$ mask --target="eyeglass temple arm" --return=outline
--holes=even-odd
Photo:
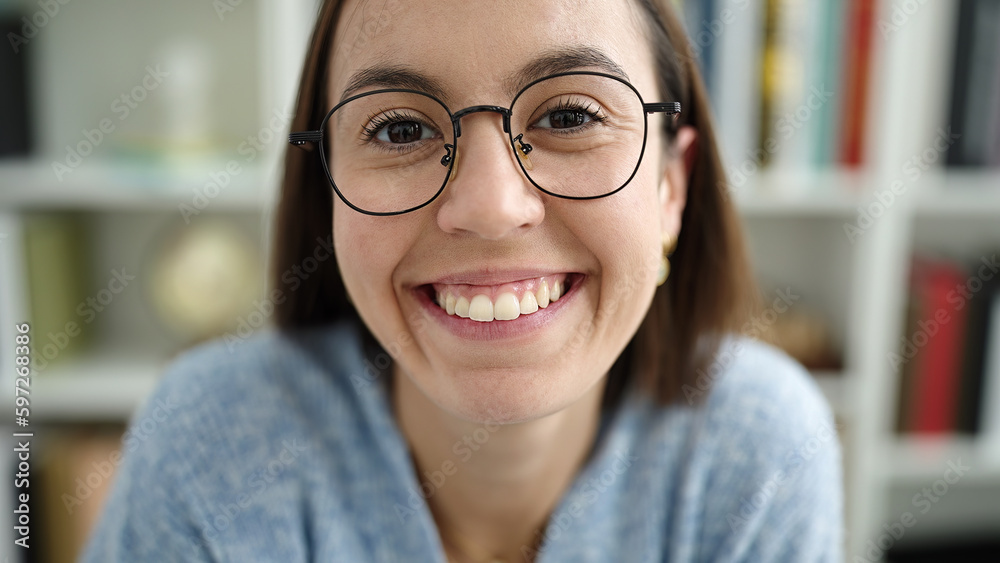
[[[643,103],[643,110],[647,113],[656,113],[679,114],[681,111],[681,106],[680,102],[667,102],[663,103]]]
[[[292,145],[304,148],[303,146],[307,143],[318,143],[322,138],[322,133],[319,131],[306,131],[302,132],[292,132],[289,136],[289,143]]]
[[[665,113],[671,116],[675,122],[681,111],[681,106],[680,102],[666,102],[664,103],[643,103],[643,109],[647,114],[656,113]]]

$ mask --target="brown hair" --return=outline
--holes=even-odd
[[[662,405],[678,400],[685,385],[693,385],[698,374],[707,372],[724,336],[739,329],[757,305],[757,295],[746,258],[739,221],[728,198],[725,177],[718,151],[704,87],[686,33],[668,0],[635,0],[649,17],[649,29],[662,99],[681,101],[682,113],[676,124],[667,126],[666,137],[672,140],[679,126],[690,125],[698,131],[698,140],[688,180],[688,192],[677,247],[670,258],[672,275],[658,290],[644,321],[622,354],[608,384],[608,394],[618,394],[633,372],[641,386]],[[332,192],[316,151],[289,147],[286,151],[274,246],[272,282],[274,289],[294,284],[275,305],[275,323],[283,331],[359,317],[347,297],[335,258],[308,276],[301,272],[301,266],[332,233]],[[300,81],[292,131],[313,130],[330,109],[326,91],[329,55],[342,1],[326,0],[320,9]],[[381,20],[365,25],[356,41],[368,41],[379,28]]]

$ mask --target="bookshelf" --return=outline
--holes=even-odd
[[[846,560],[876,561],[867,550],[901,514],[911,510],[918,516],[916,525],[892,545],[917,549],[937,543],[997,536],[1000,531],[1000,442],[980,435],[900,435],[894,432],[900,374],[886,362],[904,336],[910,260],[915,254],[930,254],[968,261],[1000,250],[1000,168],[944,168],[940,137],[946,129],[959,2],[939,3],[877,0],[873,17],[876,26],[892,22],[892,29],[882,34],[876,27],[871,48],[868,123],[864,131],[865,151],[860,168],[799,168],[779,163],[755,174],[733,195],[747,231],[757,279],[769,284],[786,284],[809,293],[808,303],[822,312],[840,345],[843,369],[812,373],[834,409],[840,425],[846,484]],[[746,125],[728,125],[748,109],[736,104],[716,109],[730,167],[746,149]],[[913,496],[942,483],[951,462],[959,460],[971,468],[925,513],[914,507]],[[904,189],[853,241],[843,231],[844,224],[858,224],[860,214],[899,181]],[[729,21],[731,36],[723,38],[714,66],[732,76],[736,64],[725,61],[727,43],[740,41],[740,25],[760,26],[760,14],[744,14],[749,22]],[[822,12],[832,3],[784,2]],[[744,4],[715,3],[735,11]]]
[[[33,217],[55,214],[71,215],[86,224],[89,271],[75,273],[94,291],[108,281],[108,272],[123,265],[139,278],[136,287],[117,295],[91,326],[88,345],[32,375],[31,429],[36,432],[33,473],[63,432],[123,425],[150,393],[173,355],[191,343],[157,321],[150,307],[145,281],[148,250],[185,225],[180,206],[187,205],[199,212],[189,216],[191,225],[223,223],[244,234],[260,255],[260,284],[265,278],[269,222],[278,180],[277,162],[286,144],[288,118],[306,43],[318,3],[314,0],[255,0],[233,4],[220,15],[211,2],[129,3],[116,0],[64,4],[25,45],[22,55],[32,102],[31,157],[0,157],[0,358],[13,358],[13,323],[32,319],[24,239]],[[30,16],[40,9],[33,0],[17,0],[0,5],[0,15]],[[223,183],[221,174],[235,162],[240,166],[202,208],[193,204],[198,193],[208,195],[208,182]],[[4,361],[0,373],[3,383],[0,400],[13,403],[13,361]],[[67,145],[89,152],[69,172],[55,173],[53,163],[68,163]],[[10,540],[0,546],[0,561],[21,561]],[[0,515],[0,525],[12,530],[10,512]],[[41,519],[32,518],[33,536],[41,537]],[[5,467],[12,463],[10,446],[1,455]],[[33,333],[33,344],[45,344],[45,335]],[[2,499],[11,506],[11,492],[4,488]],[[151,68],[166,77],[146,79]],[[36,476],[31,491],[44,485]],[[120,99],[128,94],[135,108]],[[103,119],[105,133],[97,137]]]
[[[912,495],[941,478],[949,460],[961,459],[973,468],[901,541],[914,544],[962,535],[963,530],[1000,533],[1000,446],[969,437],[901,438],[893,430],[898,380],[886,360],[903,335],[909,259],[916,250],[974,256],[1000,247],[1000,170],[948,170],[938,163],[906,185],[906,191],[852,243],[843,226],[857,220],[859,207],[870,205],[874,194],[900,180],[904,163],[930,146],[947,118],[947,87],[957,3],[926,2],[889,36],[874,35],[864,167],[798,170],[780,166],[755,173],[731,193],[747,232],[756,275],[764,286],[790,286],[803,294],[802,306],[825,317],[842,366],[812,372],[838,417],[845,457],[848,561],[865,553],[865,545],[912,506]],[[109,78],[109,89],[85,93],[90,103],[53,96],[41,99],[39,157],[0,160],[0,311],[0,349],[4,358],[12,355],[11,319],[28,319],[26,282],[20,248],[24,219],[37,212],[68,211],[86,216],[98,229],[104,254],[133,256],[141,241],[126,245],[117,234],[135,226],[177,220],[179,204],[190,203],[193,193],[237,154],[242,137],[264,129],[275,110],[290,101],[316,0],[261,0],[242,4],[220,21],[209,3],[183,3],[179,18],[200,21],[194,32],[211,45],[217,32],[238,35],[237,45],[259,45],[248,53],[234,53],[233,79],[251,95],[241,111],[257,116],[250,124],[237,117],[220,126],[214,148],[170,162],[150,162],[134,155],[89,159],[61,182],[54,177],[50,161],[61,156],[61,145],[104,114],[112,94],[126,87]],[[183,346],[140,319],[149,313],[138,298],[107,318],[93,347],[36,378],[33,418],[40,425],[66,426],[125,421],[151,391],[172,354]],[[274,141],[264,155],[247,164],[204,212],[245,226],[258,237],[265,257],[277,181],[276,161],[285,144]],[[61,46],[81,38],[80,33],[126,19],[148,25],[158,8],[132,8],[124,14],[112,0],[100,0],[90,7],[71,5],[37,39],[38,66],[45,91],[76,82],[100,83],[88,77],[57,72],[70,63],[57,57]],[[720,39],[723,44],[753,32],[740,18]],[[889,21],[900,2],[877,0],[875,19]],[[120,54],[119,68],[141,68],[141,53]],[[132,341],[163,341],[158,345],[124,346],[124,332],[133,332]],[[151,40],[126,35],[118,39],[141,46],[151,53]],[[13,375],[5,364],[3,400],[8,400]],[[719,109],[721,122],[740,114],[727,106]],[[81,21],[70,10],[92,10]],[[743,128],[722,141],[748,136]],[[83,44],[97,55],[106,47]],[[719,70],[733,69],[732,63],[718,61]],[[139,122],[130,135],[142,132]]]

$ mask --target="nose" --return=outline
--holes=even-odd
[[[439,227],[448,234],[473,234],[488,240],[505,239],[527,231],[541,223],[544,218],[543,194],[532,186],[520,169],[513,151],[508,142],[508,135],[502,131],[501,116],[490,113],[477,113],[465,117],[459,142],[452,176],[443,194],[444,199],[436,214]]]

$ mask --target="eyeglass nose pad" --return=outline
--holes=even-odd
[[[445,144],[444,147],[446,151],[446,155],[443,156],[440,161],[443,166],[449,166],[454,160],[447,182],[451,182],[454,178],[457,172],[458,166],[458,157],[455,145],[451,144]]]
[[[523,134],[518,134],[513,140],[518,146],[514,147],[516,153],[523,164],[526,170],[532,170],[533,166],[531,160],[528,155],[532,150],[532,146],[522,141]]]

